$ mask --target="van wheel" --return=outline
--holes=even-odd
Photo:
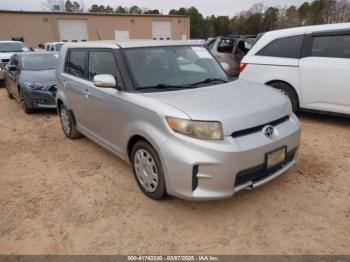
[[[164,175],[160,160],[157,153],[151,145],[145,141],[138,141],[134,146],[132,150],[131,159],[134,175],[139,187],[144,194],[149,197],[155,200],[160,200],[166,196],[166,189]]]
[[[269,83],[268,85],[276,89],[278,89],[281,93],[285,95],[290,99],[292,107],[293,112],[296,113],[299,109],[299,100],[297,95],[294,90],[289,84],[282,82],[271,82],[273,83]]]
[[[67,138],[72,139],[76,139],[80,137],[81,137],[81,133],[76,129],[75,123],[71,113],[69,111],[64,105],[61,105],[59,109],[59,113],[61,125],[64,133]]]

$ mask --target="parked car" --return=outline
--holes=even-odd
[[[350,115],[350,90],[349,86],[350,78],[350,23],[340,24],[302,27],[269,32],[264,34],[242,61],[240,79],[250,80],[269,85],[279,90],[288,96],[295,112],[300,108],[305,110],[322,111]]]
[[[65,42],[53,42],[51,43],[44,43],[44,49],[47,51],[59,52],[64,43]]]
[[[209,40],[206,44],[215,57],[217,58],[219,62],[228,64],[229,68],[227,72],[230,76],[235,77],[239,76],[240,68],[240,64],[242,59],[248,52],[253,45],[253,41],[249,39],[245,36],[222,36]]]
[[[0,41],[0,88],[5,86],[5,74],[4,67],[8,62],[10,58],[14,53],[18,52],[27,51],[27,49],[24,45],[23,42],[17,41]]]
[[[300,124],[296,116],[292,113],[290,104],[287,98],[272,88],[247,81],[239,80],[230,82],[223,69],[206,47],[186,41],[127,41],[123,42],[92,42],[67,44],[62,47],[57,70],[58,87],[56,100],[64,134],[71,139],[77,138],[83,134],[97,143],[131,164],[138,184],[143,193],[154,199],[160,199],[167,194],[186,199],[202,200],[227,198],[245,188],[255,188],[282,174],[295,164],[300,140]]]
[[[55,72],[57,64],[58,54],[50,52],[24,52],[22,53],[14,54],[5,68],[6,72],[6,86],[9,99],[16,99],[21,102],[23,110],[27,113],[31,113],[36,109],[43,109],[56,108],[55,98],[57,81]]]

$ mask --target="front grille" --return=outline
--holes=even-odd
[[[276,126],[288,120],[289,120],[289,116],[284,116],[286,117],[283,117],[274,121],[261,125],[254,127],[238,131],[232,133],[232,137],[235,138],[247,135],[261,131],[263,127],[267,125]]]
[[[266,167],[265,163],[245,170],[241,171],[237,174],[235,183],[235,187],[239,186],[251,181],[254,182],[258,181],[267,177],[278,171],[293,160],[297,151],[298,148],[295,148],[287,153],[285,161],[278,165],[278,166],[268,169],[266,169]]]

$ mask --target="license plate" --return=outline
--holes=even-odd
[[[270,153],[268,153],[266,157],[266,161],[267,169],[274,167],[281,163],[285,161],[286,157],[286,147],[285,147],[278,149]]]

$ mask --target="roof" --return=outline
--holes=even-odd
[[[14,41],[9,40],[5,41],[0,41],[0,43],[19,43],[23,44],[23,42],[19,41]]]
[[[111,13],[105,13],[85,12],[58,12],[36,11],[32,11],[12,10],[0,10],[0,13],[24,14],[51,15],[66,15],[87,16],[121,16],[142,17],[174,17],[185,18],[189,18],[189,16],[181,15],[177,15],[147,14],[131,14]]]
[[[279,30],[272,31],[265,33],[270,35],[270,36],[274,35],[283,36],[293,35],[309,33],[324,31],[335,30],[350,29],[350,23],[341,23],[337,24],[330,24],[322,25],[308,26],[291,28]]]
[[[341,23],[337,24],[332,24],[322,25],[310,26],[298,27],[286,29],[271,31],[264,33],[261,37],[249,52],[248,55],[253,55],[260,51],[260,50],[272,41],[276,39],[285,37],[305,34],[309,34],[317,32],[330,31],[339,30],[350,29],[350,23]]]
[[[123,48],[129,48],[146,47],[169,46],[173,46],[196,45],[201,45],[198,41],[194,41],[188,40],[184,41],[180,40],[181,41],[173,40],[132,40],[118,41],[113,40],[109,41],[92,41],[71,43],[65,43],[64,45],[65,47],[78,48],[93,48],[97,47],[102,48],[114,48],[118,47]]]
[[[58,55],[58,52],[41,51],[40,51],[28,51],[24,52],[21,52],[15,53],[19,56],[28,56],[45,54],[49,54],[53,55],[54,54]]]

